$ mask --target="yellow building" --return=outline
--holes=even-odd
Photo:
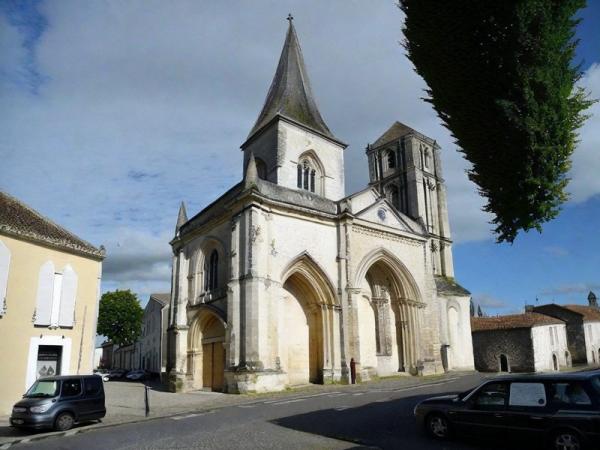
[[[98,249],[41,215],[11,196],[0,192],[0,362],[0,415],[10,413],[12,406],[38,377],[43,375],[91,373],[93,365],[94,344],[98,310],[102,264],[105,254],[103,247]]]

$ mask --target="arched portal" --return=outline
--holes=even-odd
[[[400,262],[386,251],[382,249],[367,256],[357,272],[360,277],[357,282],[361,289],[361,296],[367,299],[374,313],[372,313],[357,299],[357,326],[361,368],[368,373],[372,371],[379,375],[383,375],[399,371],[415,373],[417,369],[417,349],[420,297],[418,290],[410,274]]]
[[[283,361],[284,367],[288,374],[288,381],[290,385],[296,385],[322,382],[321,370],[323,366],[323,352],[322,311],[315,291],[303,276],[295,273],[286,280],[284,287],[287,294],[283,300],[283,327],[285,331],[284,346],[287,354]]]
[[[303,253],[290,263],[281,278],[283,282],[282,299],[279,306],[279,360],[283,371],[287,373],[289,386],[311,383],[322,383],[326,380],[334,380],[336,371],[339,367],[339,320],[340,308],[331,283],[325,273],[308,254]]]
[[[205,308],[201,308],[193,319],[190,328],[188,347],[188,378],[191,378],[192,388],[205,389],[215,391],[222,391],[224,387],[225,349],[225,323],[216,311]]]
[[[506,355],[505,354],[501,354],[499,358],[500,373],[501,372],[509,372],[509,368],[508,359]]]

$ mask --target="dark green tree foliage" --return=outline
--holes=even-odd
[[[573,31],[579,21],[573,17],[585,4],[585,0],[399,0],[406,17],[404,32],[406,50],[417,71],[428,84],[427,98],[452,134],[465,157],[472,165],[468,173],[470,179],[478,185],[480,194],[488,200],[484,209],[494,215],[493,222],[498,242],[513,242],[520,230],[540,229],[543,223],[555,218],[567,197],[565,190],[571,155],[577,142],[577,130],[586,118],[583,112],[592,103],[575,84],[581,75],[580,68],[572,65],[576,44]]]
[[[115,344],[122,346],[134,343],[140,337],[143,315],[143,311],[136,295],[129,290],[117,290],[113,292],[107,292],[102,295],[99,305],[99,313],[97,329],[97,333],[105,336]]]
[[[472,299],[471,301],[470,299],[470,315],[471,317],[475,317],[475,306]]]

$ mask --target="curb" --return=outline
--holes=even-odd
[[[146,417],[142,417],[138,419],[127,420],[119,423],[105,423],[100,422],[87,428],[76,428],[62,432],[53,432],[36,436],[29,436],[11,441],[0,443],[0,450],[5,450],[17,444],[29,443],[51,438],[70,436],[107,428],[169,418],[176,417],[180,415],[220,410],[228,407],[260,403],[265,400],[252,399],[250,401],[226,405],[220,405],[204,408],[199,408],[180,411],[160,416]],[[443,377],[423,383],[413,383],[401,387],[407,389],[417,387],[432,385],[436,385],[444,381],[454,381],[466,376],[478,373],[476,372],[459,372],[451,375],[447,378]],[[345,386],[355,386],[368,385],[369,383],[350,385]],[[376,391],[380,390],[385,391],[389,389],[372,389]],[[300,394],[302,390],[298,390],[294,394]],[[294,391],[289,393],[293,395]]]

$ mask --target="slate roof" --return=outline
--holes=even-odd
[[[162,305],[165,306],[169,304],[171,295],[169,294],[171,293],[154,293],[150,295],[150,298],[153,299]]]
[[[447,295],[460,296],[470,296],[470,292],[460,285],[453,279],[447,277],[441,276],[435,276],[435,280],[438,293]]]
[[[471,332],[527,328],[542,325],[565,324],[565,322],[552,317],[537,313],[532,312],[529,313],[491,317],[471,317]]]
[[[102,259],[106,256],[103,248],[98,249],[52,221],[18,200],[4,192],[0,192],[0,232],[9,235],[73,252],[80,253]]]
[[[572,304],[570,305],[559,305],[564,308],[582,315],[584,321],[593,322],[600,322],[600,310],[596,308],[584,305],[576,305]]]
[[[403,136],[412,133],[416,133],[416,131],[410,127],[398,121],[396,121],[391,127],[378,138],[372,146],[374,147],[378,147],[397,140]]]
[[[339,142],[333,135],[321,116],[314,98],[297,36],[291,20],[275,75],[269,90],[263,107],[255,124],[249,134],[248,139],[258,132],[277,116],[282,116],[307,127],[319,133],[324,136]]]

